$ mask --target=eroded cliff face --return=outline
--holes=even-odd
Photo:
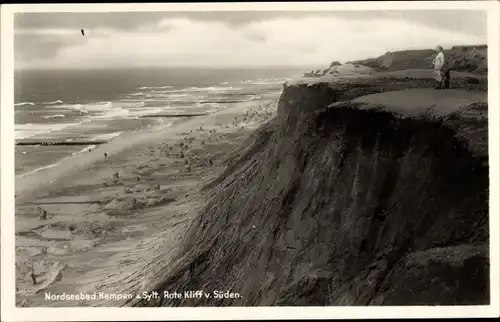
[[[441,113],[432,113],[432,109],[398,113],[381,103],[375,104],[351,100],[361,96],[409,87],[407,80],[391,84],[371,82],[297,84],[285,87],[275,119],[261,128],[230,162],[226,172],[209,187],[213,193],[205,209],[191,226],[176,260],[157,286],[157,291],[182,292],[186,290],[231,291],[241,294],[240,299],[164,299],[135,305],[192,306],[307,305],[382,305],[451,304],[485,304],[489,302],[488,233],[488,187],[487,142],[487,104],[476,102]],[[401,93],[412,100],[412,93]]]

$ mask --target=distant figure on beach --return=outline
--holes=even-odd
[[[47,211],[44,209],[40,207],[37,207],[37,209],[39,213],[39,218],[42,220],[46,220],[47,218]]]
[[[443,47],[441,46],[436,47],[437,54],[433,61],[434,69],[434,77],[439,84],[434,88],[441,89],[450,88],[450,69],[443,52]]]
[[[104,153],[104,157],[107,158],[107,153]]]

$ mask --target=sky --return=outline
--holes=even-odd
[[[214,68],[237,67],[263,67],[308,66],[317,67],[328,66],[331,61],[346,61],[380,56],[389,51],[412,49],[434,48],[438,45],[449,48],[453,45],[486,44],[486,13],[481,11],[463,10],[409,10],[403,11],[216,11],[207,12],[112,12],[90,13],[16,13],[14,23],[14,46],[15,68],[113,68],[136,67],[210,67]],[[81,28],[85,33],[85,37],[80,33]]]

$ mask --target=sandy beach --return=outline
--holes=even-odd
[[[94,305],[119,306],[126,302],[126,298],[113,298],[117,293],[135,294],[147,289],[139,273],[144,269],[160,271],[168,264],[169,256],[181,240],[185,231],[205,202],[204,185],[219,175],[225,168],[225,159],[259,126],[276,115],[276,100],[261,103],[248,102],[205,116],[177,119],[172,125],[128,133],[87,153],[68,159],[56,167],[43,170],[32,175],[16,178],[16,305],[34,307]],[[95,302],[81,299],[64,299],[53,297],[58,294],[100,293]],[[113,277],[119,278],[120,283],[114,283]],[[154,252],[161,246],[163,252]],[[166,251],[165,245],[172,249]],[[155,260],[154,255],[162,257]]]

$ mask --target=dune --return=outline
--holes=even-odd
[[[414,70],[427,70],[432,68],[432,62],[436,54],[435,50],[429,49],[424,49],[420,50],[408,50],[388,52],[378,57],[347,62],[343,64],[336,61],[332,62],[328,68],[314,70],[305,74],[306,77],[319,77],[327,75],[342,75],[356,73],[388,72]],[[479,76],[486,77],[488,69],[487,62],[487,45],[478,45],[476,46],[454,46],[443,51],[449,65],[454,73],[474,73],[476,77]]]
[[[417,69],[428,68],[432,65],[432,61],[437,53],[431,49],[426,49],[422,50],[407,50],[403,51],[389,52],[379,57],[350,62],[353,64],[358,64],[374,68],[380,70],[389,71],[411,69]],[[486,75],[488,70],[487,61],[487,45],[478,45],[476,46],[454,46],[443,51],[448,60],[453,71],[464,72],[472,72],[479,74]]]

